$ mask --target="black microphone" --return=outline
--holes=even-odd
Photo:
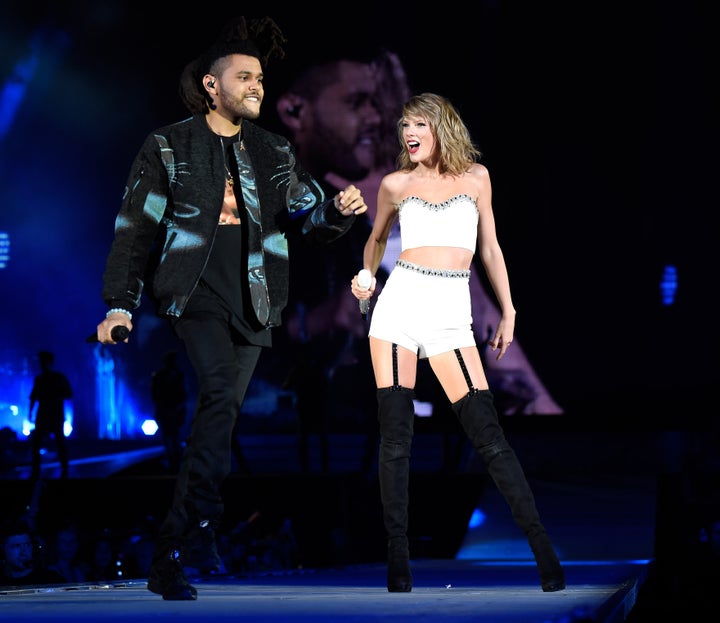
[[[358,288],[365,290],[369,289],[372,283],[372,273],[367,269],[363,269],[358,273],[357,282]],[[366,320],[369,311],[370,299],[359,299],[359,310],[364,320]]]
[[[112,328],[111,333],[111,337],[114,342],[122,342],[127,339],[130,333],[129,329],[123,325],[117,325]],[[96,332],[86,338],[86,343],[91,343],[98,342],[98,336]]]

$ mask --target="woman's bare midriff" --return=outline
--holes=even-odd
[[[435,247],[427,246],[404,250],[398,258],[406,261],[426,267],[444,270],[468,270],[472,263],[473,253],[466,249],[459,247]]]

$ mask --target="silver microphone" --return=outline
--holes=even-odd
[[[367,269],[363,269],[358,272],[357,284],[359,288],[365,290],[369,289],[372,283],[372,273]],[[363,319],[366,319],[369,311],[370,299],[359,299],[359,309]]]

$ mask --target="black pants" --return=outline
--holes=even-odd
[[[69,464],[66,438],[64,434],[64,419],[53,418],[54,421],[45,420],[42,416],[36,419],[35,426],[31,436],[32,465],[31,480],[35,481],[40,477],[41,469],[41,453],[44,441],[51,435],[53,436],[56,444],[58,458],[61,464],[61,473],[63,477],[67,477]]]
[[[196,373],[198,382],[198,398],[175,487],[172,505],[160,529],[155,555],[162,555],[169,549],[177,545],[192,523],[206,519],[216,522],[220,520],[224,507],[220,492],[221,486],[231,469],[231,436],[244,398],[263,347],[248,344],[232,329],[226,317],[209,313],[194,313],[175,321],[174,330],[183,342],[189,359]]]

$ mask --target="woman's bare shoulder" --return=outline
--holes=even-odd
[[[489,171],[483,164],[477,163],[473,163],[468,169],[466,173],[467,177],[478,190],[480,191],[488,189],[491,185]]]
[[[401,187],[407,178],[407,172],[401,171],[394,171],[387,174],[383,177],[381,181],[381,185],[385,186],[387,189],[394,190]]]
[[[385,175],[382,180],[380,186],[380,191],[384,193],[387,197],[390,197],[392,202],[396,203],[398,197],[402,196],[403,190],[406,186],[408,182],[408,173],[404,171],[395,171]]]
[[[483,164],[479,163],[474,163],[467,169],[467,174],[474,177],[483,178],[489,178],[489,172],[487,168]]]

